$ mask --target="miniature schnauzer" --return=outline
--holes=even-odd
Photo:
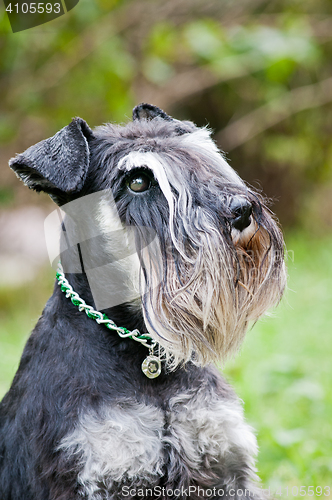
[[[0,500],[38,500],[185,499],[264,498],[255,470],[256,439],[244,419],[241,402],[213,365],[238,349],[249,325],[280,300],[285,286],[285,273],[282,235],[262,197],[246,186],[216,147],[207,128],[198,128],[192,122],[175,120],[154,105],[140,104],[133,110],[133,120],[124,126],[108,124],[91,130],[84,120],[77,118],[52,137],[33,146],[10,161],[10,166],[29,188],[48,193],[59,207],[56,213],[63,218],[61,224],[60,264],[54,291],[27,343],[16,376],[0,407]]]

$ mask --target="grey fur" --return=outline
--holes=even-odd
[[[82,487],[82,494],[86,495],[88,500],[103,500],[115,497],[113,493],[121,491],[123,485],[146,485],[156,482],[162,475],[163,456],[162,451],[162,435],[164,423],[164,419],[160,409],[141,403],[119,402],[116,407],[101,407],[98,412],[91,411],[81,416],[74,431],[64,438],[59,446],[59,450],[63,450],[70,456],[78,456],[81,467],[81,471],[78,476],[78,482]]]
[[[222,469],[223,481],[220,487],[226,484],[229,490],[237,484],[236,473],[240,474],[244,465],[248,471],[248,476],[243,487],[254,494],[257,490],[254,458],[257,453],[256,439],[250,427],[245,423],[240,402],[236,398],[224,399],[216,398],[216,394],[204,387],[195,391],[179,393],[171,398],[165,411],[147,404],[123,401],[118,403],[116,407],[102,407],[96,412],[90,411],[80,417],[75,429],[63,439],[58,449],[63,451],[71,457],[78,457],[81,469],[78,478],[82,494],[86,495],[87,500],[106,500],[121,497],[122,487],[146,487],[150,484],[158,484],[158,479],[162,477],[166,461],[174,465],[169,471],[170,477],[178,475],[179,458],[182,463],[181,467],[191,471],[197,481],[214,483],[216,474]],[[241,468],[238,472],[233,464],[241,464]]]

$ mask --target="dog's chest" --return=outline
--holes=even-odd
[[[203,462],[205,468],[220,462],[227,470],[227,461],[232,461],[236,455],[251,457],[256,453],[256,441],[248,426],[244,423],[241,405],[236,400],[222,400],[198,393],[194,394],[183,393],[171,398],[165,412],[157,407],[135,402],[126,402],[110,407],[105,407],[97,412],[91,410],[81,417],[74,431],[62,440],[60,448],[69,457],[76,456],[78,465],[78,481],[86,498],[93,500],[113,498],[108,492],[128,492],[127,488],[147,486],[151,487],[162,483],[164,476],[171,477],[173,468],[181,467],[187,476],[181,479],[188,487],[193,479],[199,479],[200,470],[206,477],[206,469],[203,473]]]

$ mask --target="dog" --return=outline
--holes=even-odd
[[[38,500],[185,499],[264,498],[255,470],[256,438],[244,418],[241,403],[214,365],[238,350],[249,325],[281,300],[286,280],[283,237],[277,223],[262,196],[248,187],[228,164],[212,140],[208,129],[198,127],[191,122],[176,120],[155,106],[143,103],[134,108],[132,121],[123,126],[107,124],[92,131],[84,120],[77,118],[53,136],[33,146],[10,161],[10,167],[29,188],[47,193],[62,210],[60,260],[54,291],[27,343],[15,378],[0,407],[0,499],[5,500]]]

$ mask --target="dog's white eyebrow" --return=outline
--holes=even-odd
[[[173,213],[174,199],[169,182],[166,175],[162,160],[157,153],[145,152],[136,152],[134,151],[122,158],[117,167],[121,170],[129,171],[134,168],[147,167],[152,171],[168,203],[171,212]]]

